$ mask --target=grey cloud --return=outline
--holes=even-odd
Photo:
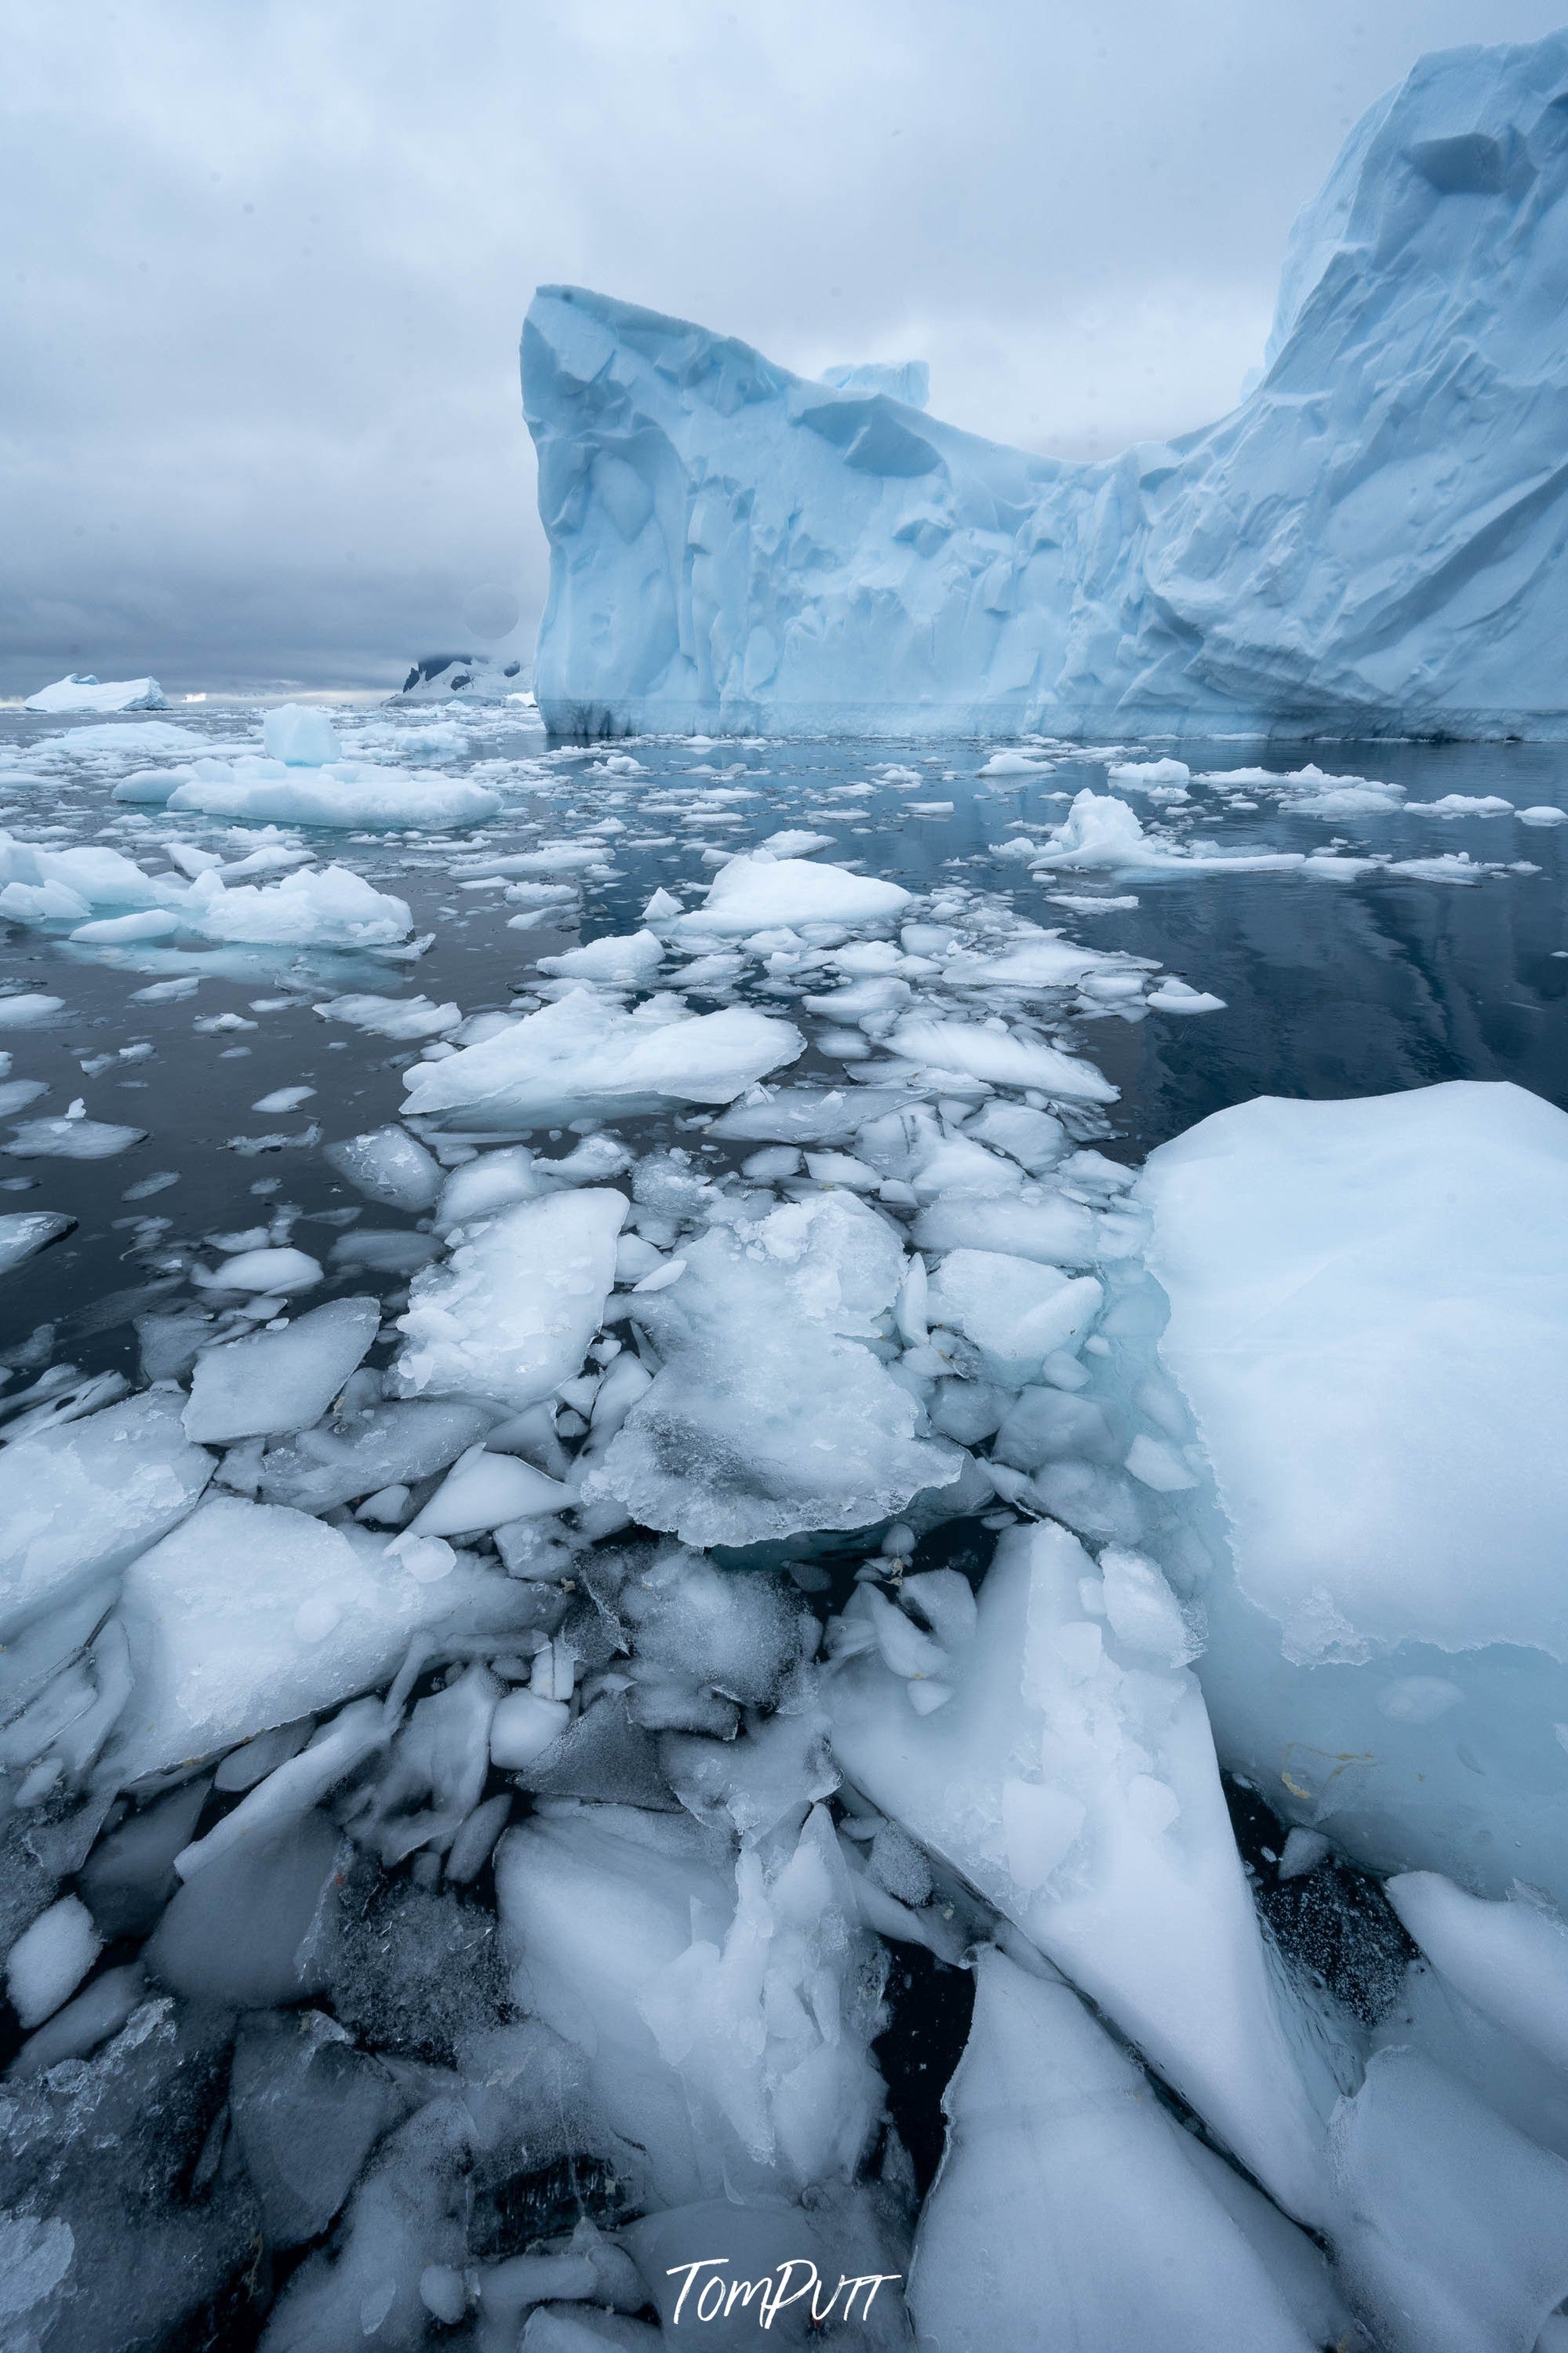
[[[844,358],[926,357],[938,411],[997,437],[1079,455],[1184,428],[1227,406],[1261,349],[1289,218],[1321,180],[1349,123],[1426,48],[1550,30],[1554,11],[1524,0],[1321,0],[1309,12],[1227,0],[1084,6],[1049,0],[784,0],[770,9],[707,0],[490,0],[451,13],[405,1],[146,1],[134,11],[89,1],[13,16],[0,106],[0,194],[9,219],[0,403],[0,691],[25,691],[68,667],[160,674],[172,688],[268,681],[390,685],[418,649],[462,643],[476,591],[514,595],[529,638],[546,571],[515,377],[518,325],[536,282],[572,279],[741,334],[806,373]]]

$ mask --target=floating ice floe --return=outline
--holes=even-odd
[[[197,877],[181,905],[184,927],[218,941],[288,945],[323,944],[366,948],[395,945],[409,935],[413,920],[405,901],[378,892],[359,874],[336,864],[324,869],[297,870],[274,885],[242,884],[229,889],[211,871]]]
[[[1563,1338],[1568,1321],[1568,1116],[1518,1087],[1457,1082],[1353,1103],[1257,1101],[1218,1113],[1152,1155],[1136,1193],[1153,1221],[1149,1261],[1170,1305],[1159,1354],[1190,1405],[1214,1480],[1214,1505],[1184,1498],[1212,1569],[1204,1578],[1210,1639],[1200,1670],[1223,1753],[1282,1811],[1384,1869],[1435,1869],[1498,1895],[1517,1874],[1568,1901],[1563,1858],[1567,1785],[1559,1733],[1568,1606],[1555,1564],[1568,1512],[1568,1461],[1554,1435],[1568,1405]]]
[[[569,979],[631,987],[645,987],[652,982],[665,955],[664,945],[653,933],[644,930],[632,934],[606,936],[557,955],[540,958],[538,969],[550,975]]]
[[[121,1609],[137,1675],[139,1704],[117,1735],[108,1769],[124,1779],[161,1770],[341,1702],[390,1676],[416,1631],[436,1626],[464,1633],[527,1623],[527,1598],[513,1581],[448,1554],[446,1573],[432,1582],[412,1573],[387,1540],[357,1528],[337,1529],[288,1507],[255,1504],[237,1496],[214,1496],[183,1526],[141,1555],[126,1575]]]
[[[135,1127],[89,1119],[79,1099],[63,1116],[23,1122],[13,1126],[11,1141],[0,1148],[12,1158],[56,1158],[89,1162],[116,1156],[145,1139],[146,1131]]]
[[[121,722],[107,722],[73,728],[66,733],[41,738],[29,747],[29,757],[43,758],[64,754],[140,752],[143,754],[179,754],[202,750],[210,740],[195,729],[159,719]]]
[[[344,1022],[370,1033],[406,1040],[442,1036],[460,1026],[461,1011],[455,1002],[437,1004],[421,995],[411,997],[392,997],[368,993],[354,993],[317,1003],[313,1009],[321,1018]]]
[[[405,1075],[409,1114],[438,1117],[445,1125],[518,1131],[563,1124],[577,1117],[645,1114],[688,1103],[725,1104],[804,1050],[805,1040],[792,1025],[745,1008],[691,1017],[671,1000],[652,999],[630,1014],[584,987],[498,1033],[440,1061],[417,1065]]]
[[[73,1229],[78,1221],[72,1217],[59,1212],[34,1211],[0,1214],[0,1273],[5,1273],[26,1261]]]
[[[735,938],[773,928],[813,923],[858,925],[884,923],[897,917],[909,904],[910,893],[895,882],[794,857],[779,858],[759,851],[731,860],[716,875],[700,907],[682,917],[682,935],[710,934]]]
[[[56,1015],[64,1009],[64,999],[39,991],[0,996],[0,1029],[36,1028],[51,1021]]]
[[[963,2056],[943,2098],[949,2135],[942,2169],[921,2218],[909,2296],[921,2341],[952,2353],[1061,2340],[1090,2353],[1160,2345],[1163,2353],[1206,2353],[1228,2344],[1257,2353],[1292,2353],[1348,2337],[1354,2322],[1319,2249],[1158,2103],[1138,2068],[1067,1985],[992,1948],[977,1958],[974,2017]]]
[[[500,813],[500,797],[481,786],[456,779],[408,774],[364,761],[337,760],[326,765],[297,765],[241,754],[230,763],[208,757],[188,771],[171,769],[163,805],[173,812],[192,812],[251,823],[271,823],[357,830],[442,830],[481,823]],[[156,787],[143,776],[117,789],[117,797],[142,803],[153,801]]]

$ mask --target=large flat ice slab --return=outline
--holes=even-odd
[[[1425,1865],[1500,1894],[1516,1874],[1561,1890],[1568,1800],[1563,1673],[1568,1648],[1568,1115],[1513,1085],[1460,1082],[1350,1103],[1256,1100],[1216,1114],[1153,1154],[1138,1190],[1153,1220],[1150,1265],[1171,1302],[1160,1353],[1190,1404],[1213,1471],[1227,1566],[1207,1596],[1212,1634],[1201,1672],[1223,1751],[1253,1767],[1270,1802],[1327,1824],[1384,1866]]]
[[[541,289],[523,332],[524,408],[538,448],[541,513],[552,547],[552,585],[535,664],[541,714],[560,731],[943,733],[1325,723],[1365,733],[1560,735],[1568,707],[1552,565],[1563,530],[1568,396],[1561,368],[1561,287],[1568,256],[1568,118],[1562,108],[1568,37],[1530,45],[1456,50],[1426,58],[1361,122],[1291,237],[1264,379],[1229,417],[1172,445],[1142,445],[1114,461],[1081,465],[993,445],[854,380],[839,388],[798,377],[738,341],[577,288]]]

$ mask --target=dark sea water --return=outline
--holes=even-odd
[[[309,1141],[248,1153],[236,1141],[279,1132],[329,1142],[396,1116],[403,1071],[419,1050],[316,1017],[315,1001],[349,989],[457,1000],[465,1015],[509,1007],[536,956],[636,924],[651,891],[664,885],[695,903],[717,857],[795,825],[833,835],[827,853],[921,891],[960,883],[1092,944],[1132,951],[1226,1001],[1214,1016],[1079,1021],[1074,1040],[1121,1089],[1103,1149],[1130,1161],[1218,1108],[1262,1093],[1320,1097],[1382,1092],[1457,1078],[1510,1080],[1568,1106],[1568,829],[1521,824],[1512,816],[1424,818],[1414,807],[1452,794],[1568,807],[1568,746],[1210,744],[1118,745],[1116,758],[1182,757],[1194,771],[1320,767],[1403,786],[1405,807],[1329,822],[1194,782],[1184,807],[1129,803],[1181,845],[1239,851],[1344,849],[1393,861],[1458,851],[1497,870],[1464,886],[1373,871],[1350,883],[1306,880],[1300,871],[1036,877],[993,853],[1020,829],[1040,839],[1081,786],[1106,789],[1106,760],[1058,751],[1054,773],[1024,779],[979,776],[994,745],[811,743],[617,744],[642,773],[615,774],[599,750],[557,745],[504,713],[448,713],[469,740],[431,773],[477,774],[506,793],[505,814],[479,831],[416,839],[304,832],[291,837],[407,901],[430,948],[415,962],[338,950],[82,948],[50,932],[0,924],[0,992],[47,990],[67,1007],[47,1027],[5,1034],[14,1078],[43,1080],[50,1092],[16,1116],[57,1115],[79,1096],[91,1117],[145,1128],[148,1141],[107,1162],[8,1161],[0,1209],[60,1209],[79,1220],[74,1234],[0,1282],[0,1356],[19,1370],[66,1356],[83,1370],[134,1370],[134,1315],[188,1296],[187,1270],[205,1236],[247,1229],[285,1205],[299,1208],[298,1245],[324,1257],[342,1211],[357,1204]],[[0,824],[20,840],[110,843],[164,872],[168,841],[243,855],[247,840],[221,821],[114,806],[112,785],[145,757],[54,750],[29,766],[29,749],[79,723],[0,712]],[[465,889],[449,870],[469,857],[571,839],[607,817],[619,820],[611,876],[584,885],[581,929],[518,931],[498,885]],[[395,763],[426,720],[358,710],[338,714],[345,750]],[[258,708],[211,704],[161,714],[221,745],[260,749]],[[268,1116],[250,1107],[272,1090],[294,1083],[318,1091],[298,1113]],[[132,1002],[132,991],[184,974],[199,986],[174,1002]],[[704,789],[735,796],[693,813],[642,806]],[[811,1050],[791,1077],[845,1077]],[[160,1171],[179,1181],[139,1201],[125,1192]],[[411,1223],[395,1211],[361,1211],[377,1229]],[[889,765],[919,772],[919,786],[880,780]],[[1097,912],[1056,904],[1058,892],[1096,902]],[[226,1014],[255,1027],[204,1028]]]

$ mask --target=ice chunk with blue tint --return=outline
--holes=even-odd
[[[973,1634],[940,1642],[872,1587],[860,1587],[834,1641],[843,1663],[826,1683],[835,1755],[862,1792],[921,1843],[958,1870],[1093,2000],[1289,2212],[1320,2225],[1329,2207],[1322,2127],[1338,2089],[1271,1966],[1233,1838],[1201,1695],[1191,1672],[1172,1666],[1163,1628],[1123,1614],[1121,1632],[1110,1619],[1106,1586],[1076,1537],[1050,1522],[1005,1533],[984,1582]]]
[[[462,1634],[505,1630],[530,1621],[525,1588],[447,1553],[446,1573],[430,1582],[383,1539],[331,1526],[295,1510],[216,1495],[182,1528],[142,1556],[126,1576],[121,1609],[135,1672],[135,1690],[103,1769],[124,1782],[231,1746],[258,1732],[332,1705],[390,1678],[414,1633],[428,1628]]]
[[[921,2219],[909,2295],[921,2341],[952,2353],[994,2353],[994,2348],[1060,2341],[1083,2353],[1128,2353],[1136,2345],[1171,2353],[1210,2353],[1222,2345],[1258,2353],[1307,2353],[1317,2342],[1292,2312],[1289,2296],[1198,2172],[1186,2133],[1153,2096],[1140,2072],[1067,1985],[1033,1976],[993,1948],[978,1958],[974,2017],[963,2056],[944,2096],[949,2137],[941,2175]]]
[[[335,1300],[296,1318],[279,1331],[263,1331],[203,1352],[194,1366],[190,1400],[183,1416],[186,1434],[200,1442],[225,1444],[247,1437],[284,1434],[307,1429],[321,1419],[374,1340],[381,1314],[374,1298]]]
[[[1213,1471],[1216,1512],[1193,1497],[1194,1528],[1215,1564],[1204,1581],[1210,1643],[1199,1670],[1226,1760],[1251,1775],[1278,1809],[1384,1868],[1437,1870],[1495,1896],[1518,1874],[1567,1900],[1568,1760],[1560,1743],[1568,1602],[1560,1567],[1568,1516],[1568,1459],[1559,1440],[1568,1403],[1568,1115],[1513,1085],[1459,1082],[1345,1103],[1258,1100],[1218,1113],[1152,1154],[1136,1194],[1153,1219],[1150,1262],[1170,1305],[1159,1353],[1189,1404]]]
[[[135,1397],[79,1419],[17,1438],[0,1452],[0,1632],[8,1633],[47,1607],[57,1606],[92,1580],[122,1567],[191,1511],[211,1475],[213,1458],[187,1439],[181,1427],[182,1399],[176,1392],[162,1390]]]

